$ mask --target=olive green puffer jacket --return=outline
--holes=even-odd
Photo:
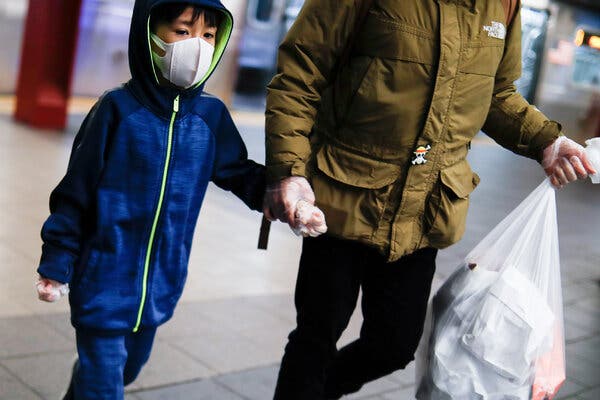
[[[516,93],[514,83],[521,71],[521,36],[519,11],[508,27],[501,0],[376,0],[356,36],[350,59],[334,78],[335,65],[355,24],[359,0],[308,0],[280,48],[277,74],[268,87],[266,122],[267,165],[270,182],[292,175],[306,176],[314,188],[317,205],[324,211],[331,234],[377,246],[391,261],[425,246],[443,248],[459,240],[464,232],[469,196],[480,180],[465,160],[470,142],[480,129],[503,146],[519,154],[539,160],[542,150],[560,135],[560,125],[548,119]]]

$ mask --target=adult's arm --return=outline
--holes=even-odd
[[[561,127],[559,123],[550,120],[535,107],[529,104],[516,90],[515,81],[521,76],[521,13],[519,8],[507,31],[504,54],[496,74],[493,95],[489,112],[482,130],[504,147],[518,154],[537,160],[541,162],[543,150],[561,135]]]
[[[579,144],[565,137],[558,141],[556,140],[563,135],[560,124],[550,120],[535,107],[529,104],[517,91],[514,82],[521,76],[521,13],[519,8],[515,17],[508,29],[504,54],[496,74],[494,91],[490,109],[483,128],[486,133],[501,145],[516,153],[536,160],[541,163],[546,173],[554,186],[560,187],[579,178],[584,178],[596,172]]]
[[[322,91],[328,84],[337,62],[355,24],[356,13],[362,0],[307,0],[299,15],[279,48],[277,74],[268,86],[266,117],[266,162],[268,183],[273,183],[290,176],[306,176],[305,166],[311,151],[308,138],[321,102]]]

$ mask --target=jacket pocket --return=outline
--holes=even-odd
[[[355,49],[356,54],[392,60],[400,60],[431,65],[436,64],[438,51],[436,36],[433,32],[373,13],[370,13],[360,34],[356,40]]]
[[[421,130],[429,108],[429,100],[432,94],[432,80],[435,76],[438,53],[433,34],[422,28],[409,25],[372,13],[367,19],[353,50],[353,57],[346,68],[341,71],[338,85],[354,85],[361,78],[360,83],[348,89],[338,91],[339,95],[334,104],[341,103],[343,108],[338,109],[336,116],[340,116],[335,136],[342,142],[367,153],[383,159],[394,159],[402,149],[411,148],[415,140],[415,134]],[[366,62],[370,63],[364,74]]]
[[[364,155],[335,146],[329,145],[323,145],[315,155],[316,169],[312,172],[310,177],[316,198],[316,204],[324,211],[330,233],[346,238],[356,238],[369,239],[377,227],[384,211],[392,185],[399,177],[402,170],[401,166],[371,159]]]
[[[372,159],[366,156],[335,146],[325,145],[317,152],[316,159],[318,169],[323,173],[333,179],[344,184],[356,187],[370,189],[379,189],[392,183],[397,179],[401,170],[401,166]]]
[[[94,275],[95,271],[98,267],[101,257],[101,253],[96,249],[90,248],[86,256],[82,258],[82,262],[80,263],[79,270],[77,276],[77,280],[81,285],[85,284],[90,281],[90,278]]]
[[[461,64],[460,71],[469,74],[473,74],[491,77],[495,77],[499,65],[503,56],[504,50],[504,41],[496,40],[496,42],[475,42],[467,46],[463,53],[463,60]]]
[[[430,197],[424,217],[425,228],[429,228],[427,232],[429,244],[437,248],[444,248],[458,241],[464,233],[469,202],[469,196],[479,183],[480,179],[478,175],[472,171],[467,161],[463,160],[458,163],[441,170],[438,182]]]

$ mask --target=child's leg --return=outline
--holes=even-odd
[[[123,377],[125,386],[127,385],[135,380],[142,368],[148,360],[150,355],[153,342],[155,336],[156,328],[146,328],[135,333],[131,333],[125,337],[125,345],[127,353],[127,360],[125,365]]]
[[[79,359],[73,371],[72,383],[74,399],[81,400],[91,399],[98,400],[102,399],[110,400],[123,399],[124,395],[123,373],[127,358],[127,352],[125,346],[125,337],[121,335],[113,336],[98,335],[77,330],[76,335],[78,355]]]
[[[98,335],[77,331],[77,345],[79,359],[74,367],[70,391],[74,397],[67,395],[66,400],[105,399],[109,400],[124,399],[124,385],[132,382],[137,376],[149,357],[156,329],[151,328],[134,333],[112,336]]]

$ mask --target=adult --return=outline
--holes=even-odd
[[[269,188],[264,207],[266,217],[294,224],[292,193],[300,191],[324,212],[329,230],[325,236],[304,239],[295,296],[298,326],[289,336],[279,375],[275,400],[335,399],[360,389],[364,383],[406,366],[412,359],[421,334],[437,251],[457,242],[464,232],[469,196],[480,181],[465,159],[472,139],[481,130],[512,152],[540,161],[556,187],[595,172],[578,144],[562,136],[560,124],[551,121],[516,92],[514,82],[521,73],[521,22],[517,1],[433,0],[308,0],[279,49],[278,72],[268,87],[266,122],[267,163]],[[355,308],[360,287],[362,291],[363,323],[359,339],[337,351],[336,345]]]

